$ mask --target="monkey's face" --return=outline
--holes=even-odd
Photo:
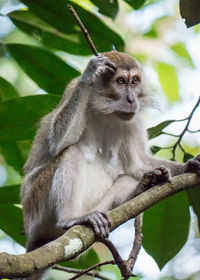
[[[138,68],[133,68],[129,70],[127,69],[122,69],[118,68],[115,74],[112,78],[110,82],[110,89],[106,96],[110,98],[114,101],[114,113],[119,117],[122,119],[127,120],[131,119],[139,110],[140,105],[139,101],[139,97],[141,90],[141,81],[142,77],[141,72]]]
[[[109,114],[113,113],[123,120],[129,120],[138,112],[140,108],[140,104],[139,100],[142,90],[142,74],[140,69],[135,67],[131,69],[119,68],[116,69],[115,73],[111,73],[108,71],[103,75],[96,85],[95,89],[96,93],[92,94],[92,108],[96,111],[101,112],[105,114]]]

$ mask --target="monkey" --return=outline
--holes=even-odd
[[[141,66],[137,60],[127,54],[115,51],[111,51],[92,58],[81,76],[71,81],[56,108],[42,119],[36,135],[27,161],[24,167],[25,174],[21,189],[21,201],[23,206],[24,224],[27,237],[27,251],[31,251],[57,238],[73,225],[84,224],[92,227],[97,237],[102,239],[108,237],[110,225],[109,217],[106,212],[136,196],[157,184],[161,184],[168,181],[171,177],[187,172],[200,172],[200,154],[184,164],[158,158],[152,155],[148,142],[147,130],[143,116],[146,109],[154,105],[151,92]],[[33,275],[30,279],[40,279],[38,275]]]

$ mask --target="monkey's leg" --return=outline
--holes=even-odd
[[[105,196],[103,200],[97,205],[97,209],[101,211],[105,211],[105,212],[116,207],[129,200],[137,196],[143,192],[157,184],[160,184],[166,182],[170,180],[170,174],[168,169],[164,167],[160,167],[146,173],[144,175],[140,182],[139,182],[134,178],[130,176],[124,175],[119,177],[107,194]]]
[[[119,176],[117,180],[115,181],[113,185],[102,199],[101,201],[96,207],[97,210],[105,212],[114,208],[120,205],[126,201],[127,201],[133,197],[133,194],[136,190],[137,186],[139,182],[134,178],[130,176],[126,175],[121,175],[123,176]]]

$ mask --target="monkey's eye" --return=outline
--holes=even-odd
[[[141,79],[137,76],[134,76],[132,80],[132,84],[136,85],[140,80]]]
[[[121,77],[117,79],[117,83],[120,84],[125,84],[125,79]]]

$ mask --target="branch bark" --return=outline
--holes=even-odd
[[[34,272],[53,265],[59,262],[66,261],[74,258],[87,249],[96,241],[94,233],[90,227],[82,226],[75,226],[67,231],[67,232],[60,237],[44,246],[26,254],[19,255],[15,255],[4,253],[0,253],[0,278],[8,278],[25,277],[30,275]],[[186,173],[172,178],[172,181],[161,186],[156,186],[148,190],[136,197],[109,212],[108,212],[111,222],[111,230],[113,230],[120,225],[130,219],[135,217],[139,214],[165,198],[176,193],[187,189],[195,185],[200,184],[200,178],[197,174]]]

